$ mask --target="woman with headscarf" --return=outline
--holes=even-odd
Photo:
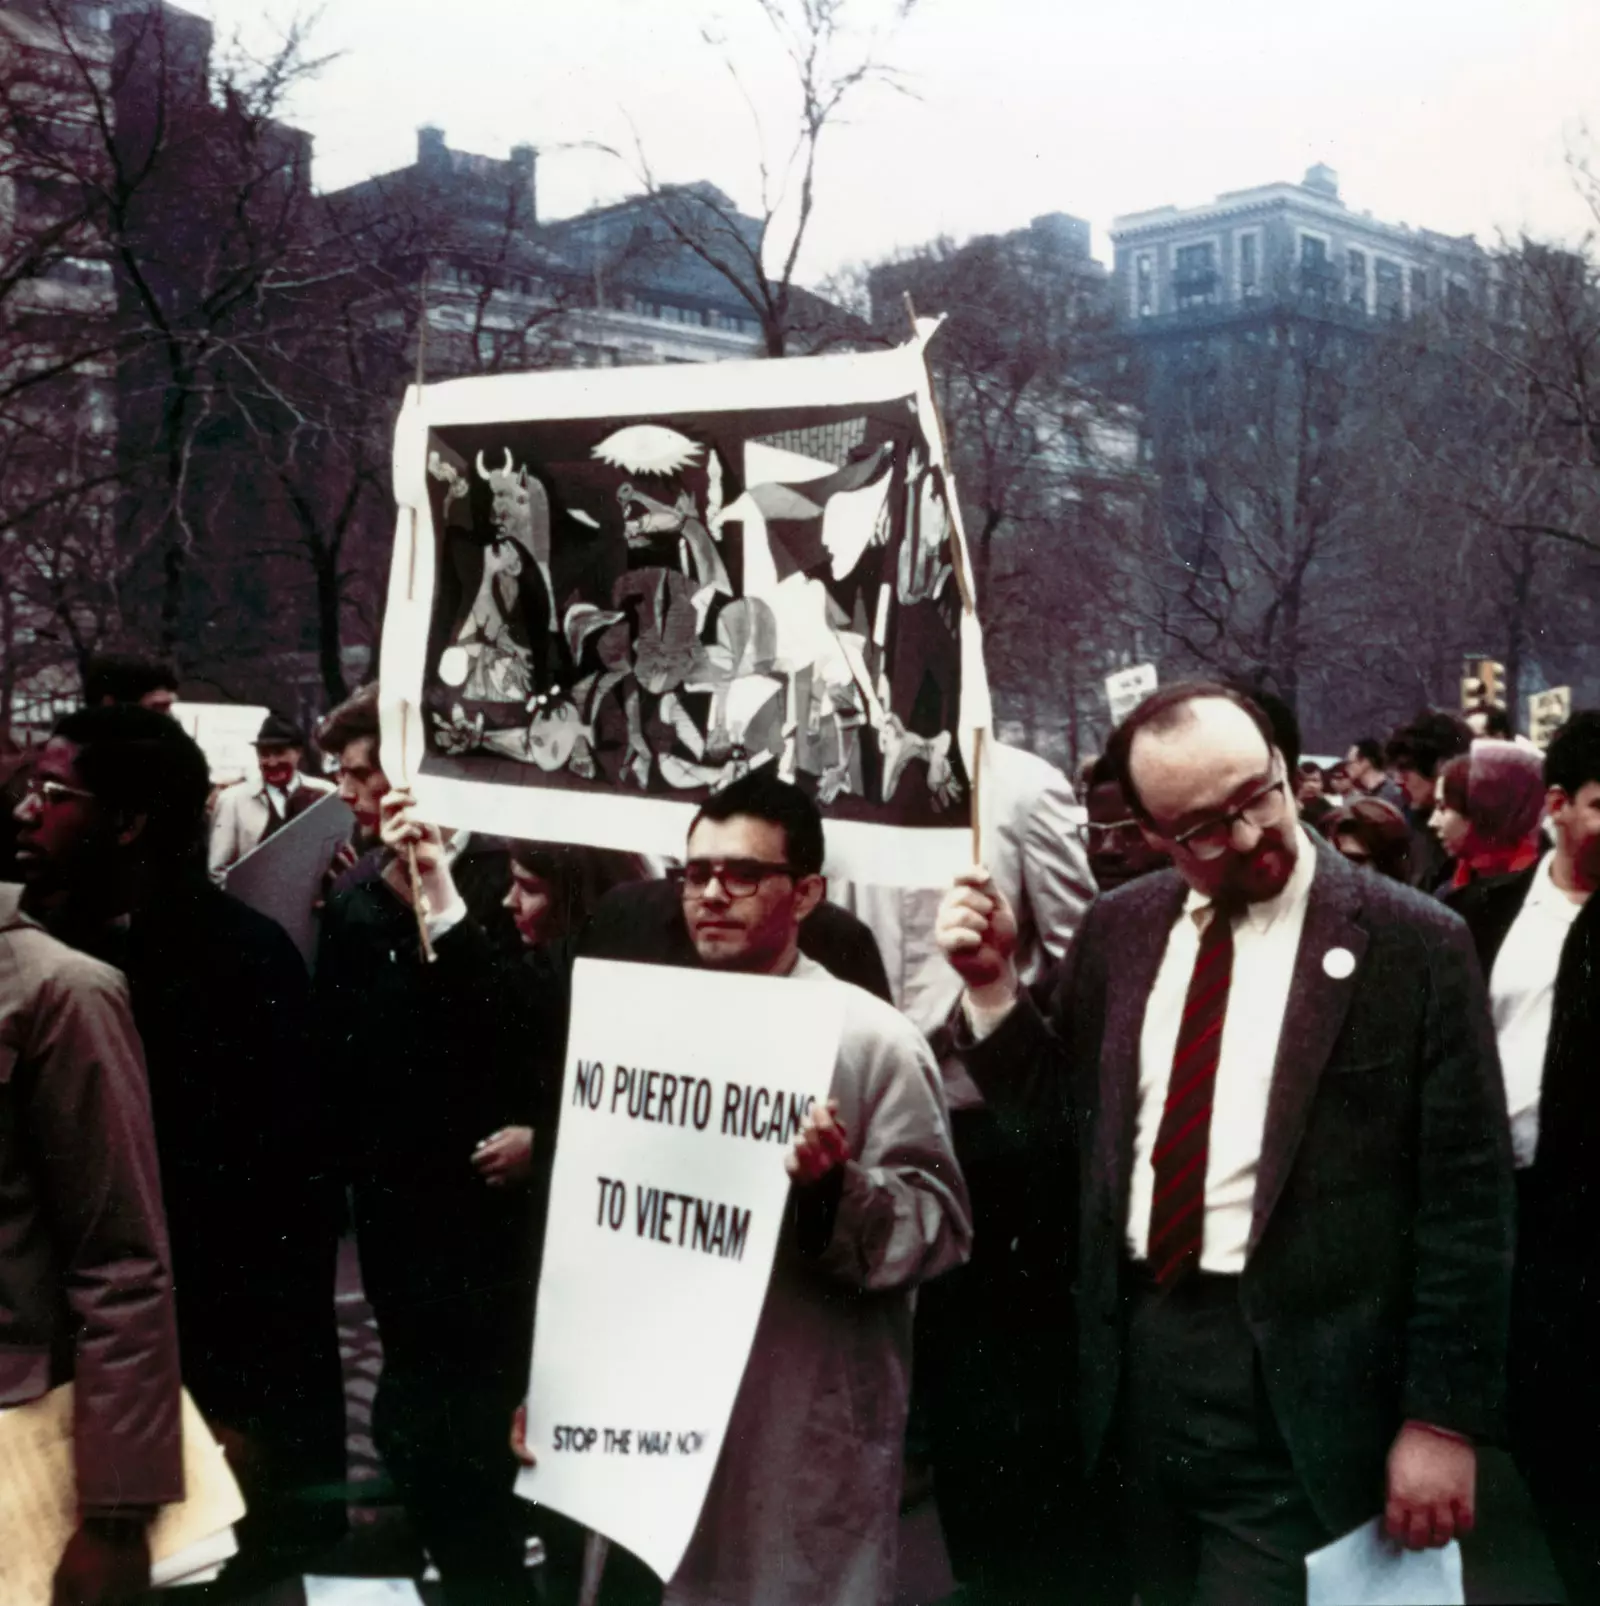
[[[1537,863],[1541,849],[1539,831],[1545,800],[1542,759],[1538,751],[1496,738],[1475,740],[1468,753],[1450,760],[1439,772],[1438,798],[1429,824],[1456,863],[1446,891],[1458,890],[1479,877],[1516,873]]]

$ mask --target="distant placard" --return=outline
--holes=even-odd
[[[1120,670],[1106,677],[1105,685],[1113,724],[1119,724],[1151,693],[1156,690],[1158,682],[1155,664],[1145,663]]]
[[[763,1306],[790,1190],[783,1160],[813,1101],[830,1090],[842,1024],[843,994],[832,978],[784,979],[586,960],[575,968],[559,1143],[555,1155],[529,1392],[528,1441],[538,1464],[521,1475],[518,1492],[620,1542],[667,1580],[677,1569],[698,1522]]]
[[[246,779],[254,786],[260,783],[254,742],[269,711],[264,706],[175,702],[172,707],[172,716],[201,748],[207,758],[213,785],[226,785]]]
[[[1528,726],[1530,741],[1543,752],[1558,729],[1571,717],[1572,694],[1570,686],[1559,686],[1529,696],[1528,703]]]

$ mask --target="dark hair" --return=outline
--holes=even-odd
[[[764,768],[749,772],[705,799],[691,823],[690,832],[701,820],[724,821],[741,815],[765,821],[784,829],[786,861],[798,876],[820,874],[825,856],[821,815],[814,800],[808,794]]]
[[[1439,766],[1436,776],[1436,796],[1443,802],[1444,806],[1465,817],[1468,813],[1469,805],[1471,760],[1469,755],[1461,754],[1449,759]]]
[[[1600,710],[1582,710],[1572,714],[1551,739],[1545,754],[1543,777],[1546,787],[1560,787],[1571,799],[1587,783],[1600,781]]]
[[[1444,710],[1432,709],[1420,712],[1391,735],[1386,746],[1388,764],[1407,767],[1426,779],[1433,779],[1441,763],[1470,749],[1473,732],[1459,716]]]
[[[368,737],[374,740],[374,761],[378,762],[381,731],[378,709],[378,684],[374,682],[355,692],[329,712],[317,727],[315,739],[319,749],[335,758],[354,741]]]
[[[1134,739],[1144,729],[1159,733],[1175,729],[1188,721],[1187,705],[1200,700],[1220,700],[1234,704],[1250,717],[1269,749],[1280,750],[1272,723],[1260,706],[1242,692],[1224,682],[1180,681],[1162,687],[1141,702],[1111,733],[1104,756],[1133,813],[1148,822],[1148,816],[1132,782],[1129,763]]]
[[[1394,880],[1406,882],[1410,879],[1412,842],[1410,828],[1402,812],[1384,799],[1356,798],[1345,804],[1323,824],[1324,835],[1336,843],[1341,836],[1351,836],[1367,848],[1372,868]]]
[[[1325,795],[1320,795],[1309,800],[1300,811],[1302,821],[1308,826],[1325,836],[1330,822],[1341,810],[1337,801]]]
[[[1510,740],[1515,736],[1509,715],[1506,709],[1497,705],[1489,705],[1468,711],[1482,714],[1484,721],[1484,736],[1492,738]]]
[[[1115,771],[1107,755],[1101,755],[1094,760],[1087,772],[1086,789],[1090,790],[1106,784],[1120,784]]]
[[[618,886],[648,878],[648,871],[642,859],[624,852],[567,844],[515,839],[508,843],[510,863],[549,884],[552,908],[557,912],[551,935],[558,938],[581,929],[602,897]]]
[[[1271,743],[1284,758],[1288,772],[1292,775],[1299,770],[1303,747],[1301,730],[1294,709],[1286,700],[1263,687],[1257,686],[1237,677],[1230,677],[1225,683],[1262,712],[1271,728]]]
[[[1363,736],[1352,744],[1356,757],[1380,769],[1384,766],[1384,747],[1375,736]]]
[[[107,653],[90,657],[84,675],[84,700],[90,706],[105,704],[138,704],[145,695],[158,690],[178,691],[179,682],[175,669],[165,661],[129,654]]]
[[[201,749],[172,718],[133,703],[88,707],[67,715],[55,724],[53,735],[76,746],[75,767],[84,784],[102,805],[126,820],[141,815],[146,819],[134,849],[148,861],[174,866],[199,857],[205,834],[206,808],[210,792],[209,766]]]

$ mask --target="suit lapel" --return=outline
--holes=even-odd
[[[1280,1196],[1295,1157],[1321,1073],[1335,1049],[1368,944],[1368,931],[1356,920],[1361,906],[1360,874],[1330,847],[1318,844],[1316,873],[1310,891],[1273,1073],[1256,1184],[1249,1248],[1253,1251]],[[1336,958],[1341,950],[1350,957],[1345,962]],[[1338,974],[1347,962],[1351,969]]]
[[[1099,1207],[1103,1230],[1119,1247],[1125,1232],[1140,1077],[1140,1045],[1147,1004],[1174,924],[1179,917],[1188,889],[1175,872],[1165,872],[1136,883],[1138,897],[1131,890],[1124,906],[1124,917],[1110,934],[1104,1023],[1100,1046],[1098,1144],[1092,1174],[1103,1181]]]

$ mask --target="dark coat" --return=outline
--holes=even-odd
[[[649,880],[623,884],[604,895],[579,939],[579,954],[584,957],[697,967],[698,959],[684,920],[678,889],[668,880]],[[839,979],[853,983],[886,1002],[893,1003],[885,967],[870,928],[848,911],[824,900],[800,926],[799,950]]]
[[[1511,1266],[1512,1190],[1504,1097],[1483,985],[1462,922],[1435,902],[1353,866],[1321,844],[1271,1089],[1249,1252],[1239,1291],[1277,1421],[1319,1516],[1336,1533],[1367,1519],[1383,1500],[1385,1455],[1403,1420],[1415,1417],[1481,1440],[1500,1431]],[[1143,1012],[1186,890],[1175,871],[1159,872],[1096,901],[1058,974],[965,1055],[977,1083],[1004,1117],[1071,1131],[1079,1154],[1080,1426],[1091,1467],[1105,1446],[1119,1390],[1122,1340],[1121,1286]],[[1323,958],[1338,947],[1354,956],[1353,976],[1329,976]]]
[[[565,1022],[562,1006],[545,998],[555,975],[509,966],[470,916],[437,940],[435,964],[422,962],[414,912],[383,882],[377,857],[336,891],[325,908],[316,976],[319,1027],[341,1106],[342,1166],[353,1187],[364,1287],[377,1316],[390,1366],[444,1376],[463,1366],[521,1383],[531,1331],[534,1234],[528,1190],[488,1187],[471,1166],[474,1147],[503,1126],[534,1126],[536,1153],[553,1140]]]
[[[1519,1213],[1513,1331],[1513,1401],[1519,1417],[1531,1412],[1579,1435],[1600,1431],[1600,1379],[1596,1379],[1594,1357],[1600,1346],[1600,897],[1591,897],[1567,933],[1558,969],[1540,1099],[1539,1139],[1533,1166],[1519,1173]],[[1454,905],[1469,924],[1486,977],[1525,902],[1536,870],[1475,882],[1454,895]]]
[[[309,985],[299,953],[279,925],[214,887],[199,873],[168,887],[120,933],[108,931],[99,941],[128,977],[134,1017],[144,1044],[171,1242],[184,1381],[207,1417],[251,1435],[267,1450],[275,1485],[340,1482],[343,1475],[343,1405],[334,1298],[335,1258],[343,1204],[333,1167],[331,1110],[311,1029]]]

